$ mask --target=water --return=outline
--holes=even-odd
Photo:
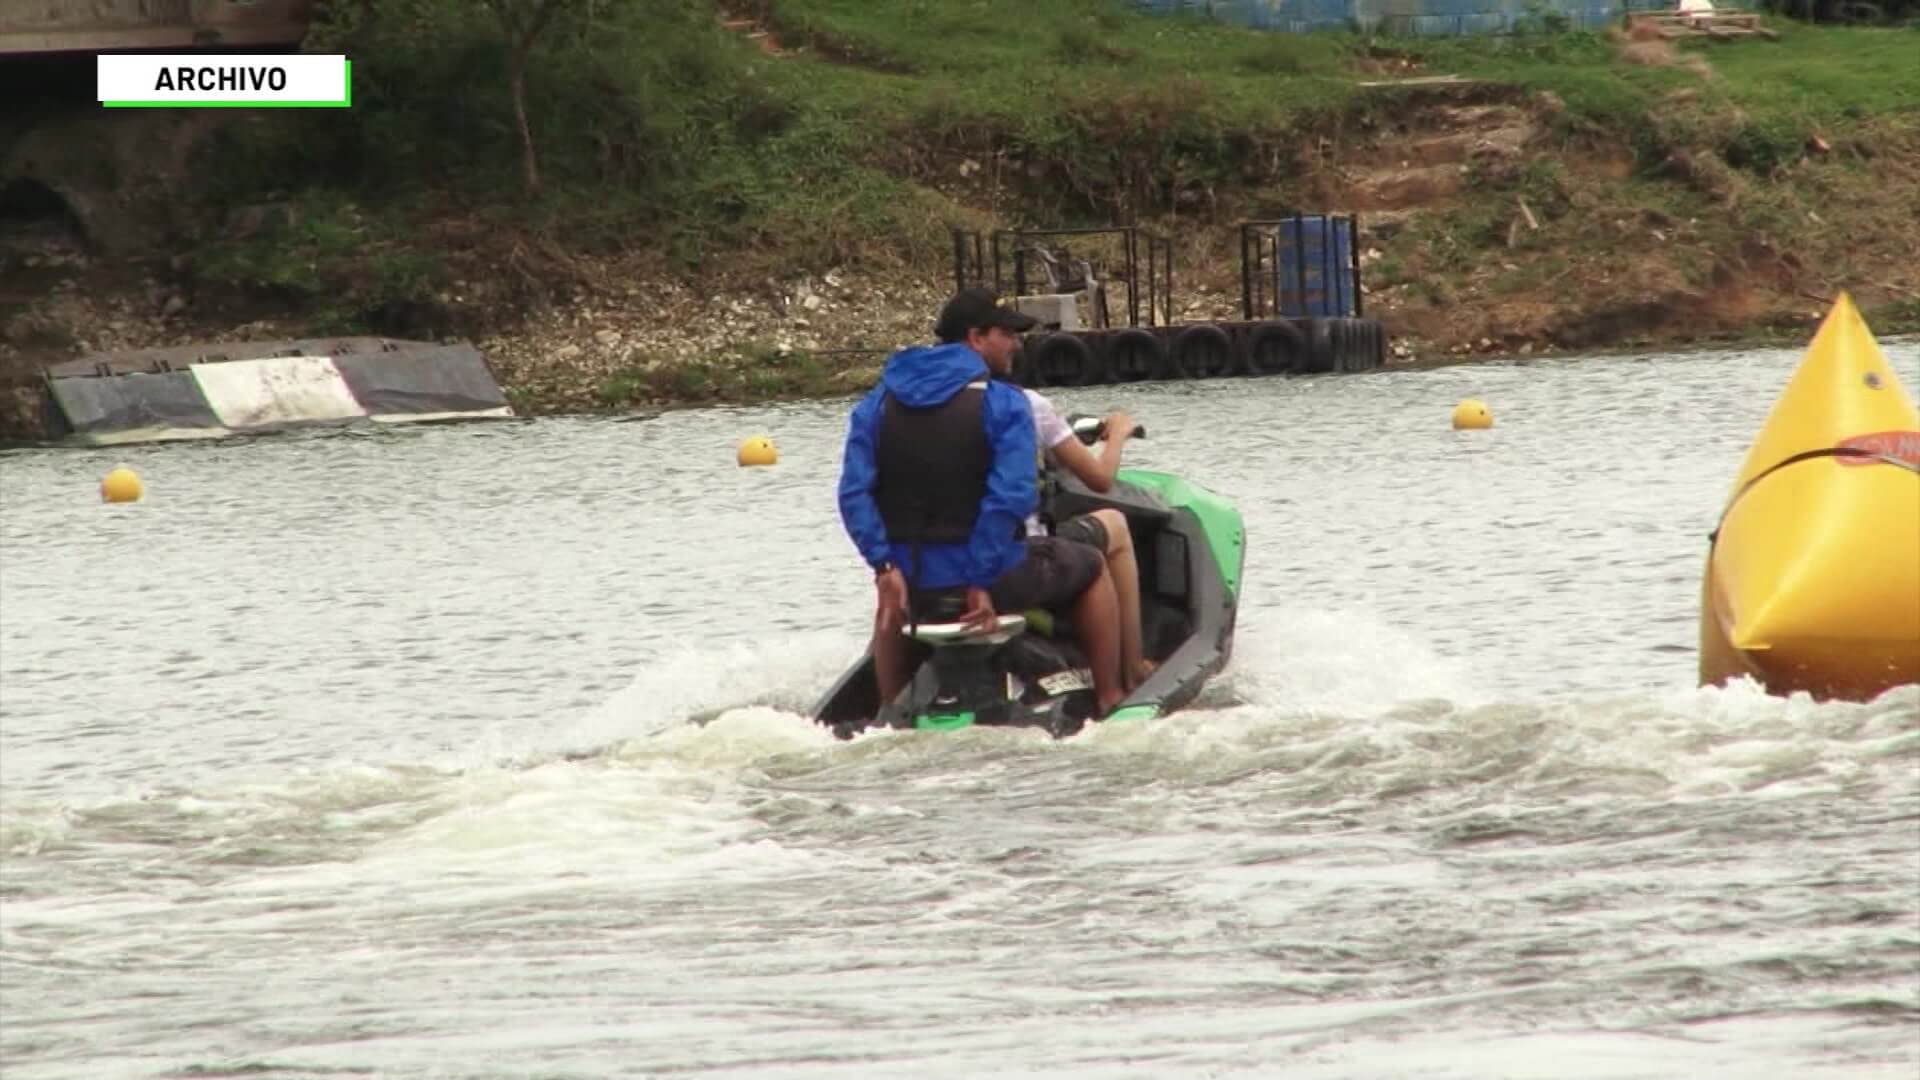
[[[1150,427],[1128,461],[1187,474],[1239,502],[1250,528],[1248,580],[1235,666],[1188,714],[1054,743],[1032,733],[882,734],[838,744],[796,716],[861,645],[871,592],[832,506],[845,403],[679,413],[646,423],[568,420],[0,456],[0,1052],[7,1077],[959,1077],[1901,1077],[1920,1070],[1920,688],[1848,705],[1694,687],[1693,636],[1704,542],[1748,443],[1798,355],[1768,352],[1532,362],[1362,376],[1105,389],[1057,395],[1072,408],[1125,404]],[[97,478],[122,461],[146,478],[145,502],[101,506]],[[778,468],[736,470],[733,441],[764,430],[783,448]],[[1464,395],[1491,402],[1496,429],[1455,434],[1446,417]],[[1891,350],[1909,388],[1920,391],[1920,346]]]

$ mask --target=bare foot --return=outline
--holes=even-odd
[[[1143,659],[1130,674],[1129,691],[1136,688],[1148,679],[1157,668],[1158,664],[1151,660]]]

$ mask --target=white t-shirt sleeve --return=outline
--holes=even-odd
[[[1031,389],[1022,388],[1028,400],[1035,422],[1037,443],[1044,450],[1050,450],[1073,436],[1072,431],[1047,398]]]

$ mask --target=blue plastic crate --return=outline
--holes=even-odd
[[[1282,314],[1293,316],[1351,316],[1356,314],[1357,283],[1355,279],[1352,223],[1347,218],[1304,214],[1298,218],[1298,228],[1289,223],[1278,228],[1271,252],[1275,261],[1272,270],[1276,291],[1275,300]]]

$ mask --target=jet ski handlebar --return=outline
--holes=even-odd
[[[1075,413],[1067,418],[1071,430],[1085,445],[1092,445],[1104,439],[1106,434],[1106,421],[1100,417]],[[1146,432],[1144,425],[1136,424],[1131,433],[1131,438],[1146,438]]]

